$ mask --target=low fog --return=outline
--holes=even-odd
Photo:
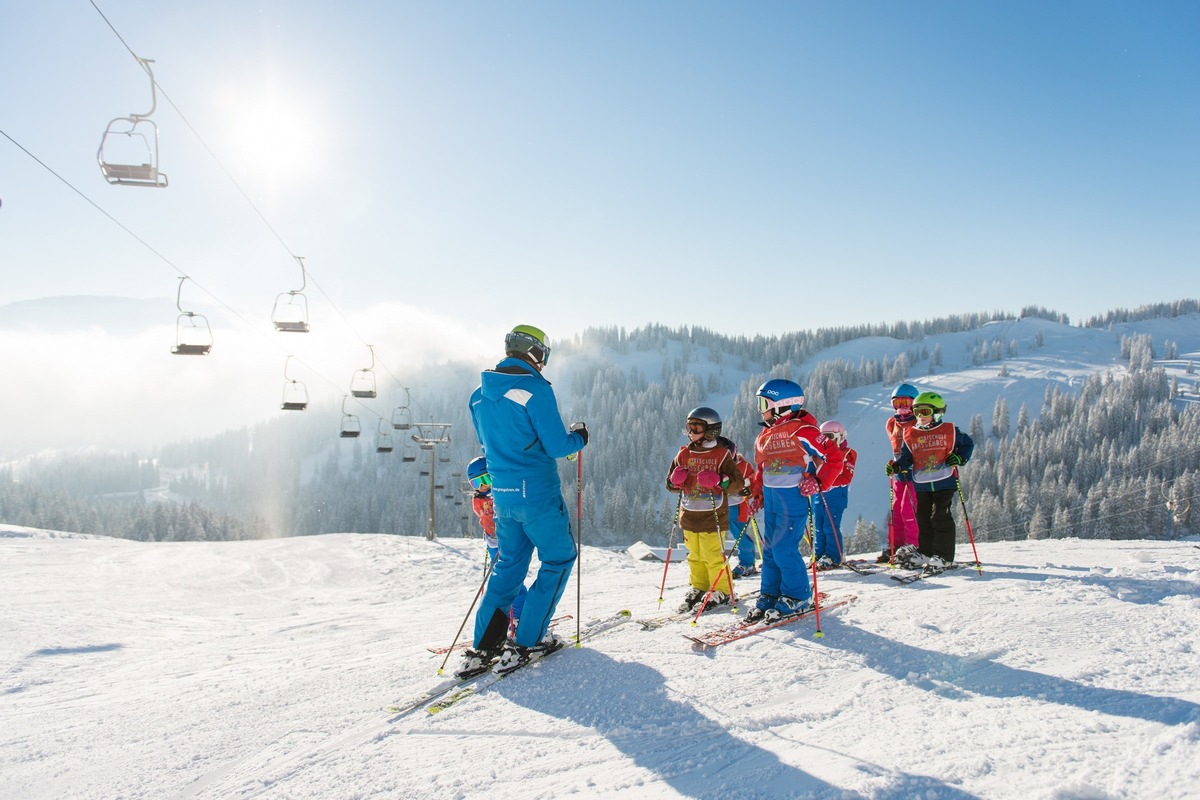
[[[173,356],[178,312],[172,299],[132,300],[122,298],[68,297],[0,305],[0,353],[4,354],[6,392],[0,393],[0,457],[12,459],[49,450],[113,449],[148,450],[163,444],[252,425],[279,414],[287,355],[292,355],[287,377],[305,383],[312,413],[329,413],[331,429],[338,427],[340,405],[355,371],[370,367],[373,347],[380,400],[362,402],[380,404],[403,394],[396,382],[411,387],[414,375],[423,368],[448,361],[491,362],[503,331],[467,327],[426,310],[399,303],[382,303],[357,311],[312,310],[310,334],[276,333],[267,315],[198,306],[189,309],[206,316],[213,331],[213,348],[208,356]],[[351,400],[353,414],[365,411]],[[385,416],[391,408],[371,406]]]

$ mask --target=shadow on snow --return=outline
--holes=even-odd
[[[699,800],[727,800],[731,798],[836,798],[844,800],[864,796],[838,787],[785,762],[773,752],[736,737],[719,722],[704,715],[687,702],[670,698],[663,674],[641,663],[617,661],[598,651],[584,649],[576,654],[576,670],[547,670],[534,680],[517,681],[503,686],[505,697],[516,705],[597,731],[637,766],[652,773],[682,795]],[[931,777],[892,774],[882,796],[901,797],[932,790],[940,800],[964,800],[975,797]],[[591,678],[581,685],[577,678],[582,672]],[[630,791],[647,790],[646,786],[630,785]]]

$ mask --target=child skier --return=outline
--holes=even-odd
[[[918,530],[915,511],[916,504],[915,493],[911,477],[907,473],[897,472],[891,476],[891,507],[889,517],[889,539],[876,563],[891,563],[898,554],[903,559],[915,552],[918,544]],[[905,430],[912,427],[917,420],[912,411],[913,400],[920,392],[909,383],[900,383],[892,393],[892,406],[895,412],[886,422],[886,431],[892,447],[892,461],[899,458]]]
[[[832,569],[840,566],[844,558],[842,527],[842,518],[848,504],[848,487],[853,478],[858,453],[848,445],[845,427],[839,422],[830,420],[820,426],[820,432],[833,441],[842,452],[843,458],[842,470],[823,491],[814,497],[814,525],[815,529],[813,547],[818,570]]]
[[[744,481],[744,486],[741,491],[728,496],[729,508],[729,535],[735,543],[738,563],[733,567],[731,575],[735,579],[752,576],[758,574],[756,551],[758,544],[754,526],[748,527],[750,519],[752,502],[748,499],[753,495],[752,484],[754,473],[754,465],[742,456],[733,442],[724,436],[717,436],[717,443],[729,450],[733,456],[735,464]]]
[[[950,423],[943,421],[947,405],[940,394],[924,391],[915,398],[912,409],[917,422],[905,431],[899,458],[889,462],[886,471],[889,476],[901,471],[911,471],[916,491],[916,515],[919,532],[919,545],[916,553],[908,556],[904,565],[937,570],[943,569],[954,563],[956,530],[952,512],[952,502],[957,486],[957,468],[967,463],[973,453],[973,443],[969,436]]]
[[[708,608],[730,603],[732,592],[732,581],[724,551],[724,540],[729,521],[728,495],[737,494],[744,487],[744,481],[729,450],[718,442],[722,422],[716,411],[707,407],[697,407],[688,413],[684,431],[689,440],[672,461],[667,478],[668,491],[682,494],[680,524],[688,554],[690,588],[679,608],[680,612],[690,611],[708,595]]]
[[[763,555],[760,596],[745,621],[770,620],[807,611],[811,606],[811,587],[799,548],[804,529],[813,510],[809,499],[841,473],[844,457],[842,451],[820,432],[815,417],[803,409],[804,399],[803,388],[787,379],[770,379],[756,392],[763,423],[755,447],[757,470],[756,486],[761,486],[761,503],[764,510]],[[815,474],[808,474],[810,466],[815,466]]]
[[[488,564],[495,565],[499,552],[494,513],[494,501],[491,495],[492,485],[485,456],[478,456],[467,464],[467,477],[475,491],[472,498],[472,507],[483,530],[488,558]],[[525,601],[527,590],[523,582],[510,610],[510,632],[516,625]]]

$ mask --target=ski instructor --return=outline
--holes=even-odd
[[[491,668],[502,674],[527,662],[533,653],[561,648],[563,642],[547,632],[550,620],[563,593],[577,555],[555,460],[580,451],[587,444],[589,433],[584,422],[573,423],[569,431],[564,426],[551,385],[541,374],[551,355],[544,331],[529,325],[517,325],[505,337],[505,358],[481,376],[481,384],[470,397],[470,414],[493,481],[496,530],[500,552],[475,619],[473,648],[465,652],[459,676],[478,673]],[[507,613],[525,578],[535,548],[541,565],[530,588],[512,640],[506,642],[509,621]]]

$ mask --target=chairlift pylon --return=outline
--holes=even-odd
[[[272,320],[275,330],[281,332],[308,333],[310,330],[307,297],[303,293],[307,284],[306,271],[302,257],[294,256],[301,266],[302,284],[299,289],[283,292],[278,295],[272,310]]]
[[[167,175],[159,171],[158,132],[156,124],[150,119],[157,106],[156,85],[150,65],[154,60],[134,56],[150,78],[151,96],[151,109],[143,114],[132,113],[128,116],[115,118],[107,125],[97,152],[97,159],[105,179],[109,184],[118,185],[164,188],[168,185]]]
[[[289,355],[285,360],[284,374],[285,383],[281,405],[281,410],[291,410],[302,411],[306,409],[308,404],[308,395],[304,384],[294,379],[288,379],[288,366],[293,356]]]
[[[177,289],[177,308],[180,312],[177,322],[176,344],[171,350],[172,354],[181,355],[208,355],[212,349],[213,341],[211,328],[205,316],[189,311],[182,310],[181,297],[182,286],[187,277],[181,275]]]
[[[340,438],[357,438],[361,432],[361,426],[358,417],[346,411],[346,401],[349,397],[344,395],[342,406],[342,421],[340,431]]]
[[[373,345],[368,345],[371,355],[371,364],[366,368],[355,371],[350,384],[351,395],[357,398],[376,398],[377,394],[375,376],[373,370],[375,363]]]

